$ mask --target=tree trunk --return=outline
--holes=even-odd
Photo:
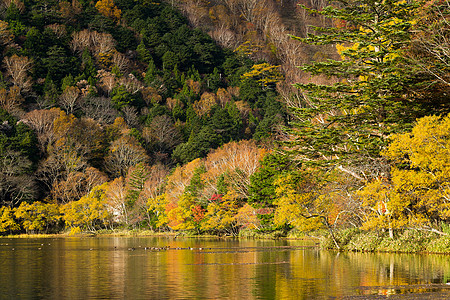
[[[391,224],[389,227],[389,236],[392,240],[394,238],[392,226],[391,228]]]
[[[333,230],[328,221],[326,217],[322,216],[323,221],[327,228],[335,245],[338,250],[342,250],[341,249],[335,237]]]

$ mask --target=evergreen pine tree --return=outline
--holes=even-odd
[[[305,93],[305,100],[303,108],[293,108],[294,121],[290,132],[295,137],[288,144],[305,163],[336,166],[359,178],[366,176],[369,170],[373,172],[372,176],[378,176],[383,169],[379,159],[379,153],[386,144],[387,138],[390,134],[410,128],[413,121],[424,113],[423,107],[415,101],[411,92],[414,88],[413,76],[405,68],[408,64],[404,54],[411,38],[417,2],[392,0],[378,1],[373,0],[351,1],[339,1],[339,5],[327,7],[320,11],[304,8],[312,12],[333,19],[338,26],[326,28],[313,28],[320,34],[311,34],[304,38],[295,38],[305,43],[317,45],[336,45],[342,59],[338,60],[315,61],[300,68],[312,75],[326,75],[336,83],[325,85],[311,83],[295,85]]]

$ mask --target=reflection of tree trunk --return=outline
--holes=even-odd
[[[390,271],[389,275],[390,285],[393,286],[394,284],[394,260],[392,256],[391,255],[390,262]]]

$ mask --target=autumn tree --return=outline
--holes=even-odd
[[[3,233],[9,231],[9,233],[12,233],[17,231],[20,229],[20,225],[18,224],[16,219],[14,217],[14,209],[8,206],[0,206],[0,233]]]
[[[34,176],[32,176],[32,163],[29,158],[28,158],[19,152],[10,150],[2,150],[0,158],[0,201],[1,205],[11,206],[15,206],[24,201],[32,201],[37,195],[37,188]]]
[[[237,219],[237,216],[239,208],[239,196],[235,191],[231,191],[222,197],[218,197],[210,202],[207,207],[204,217],[205,221],[202,223],[201,228],[206,231],[216,233],[222,234],[224,233],[230,235],[236,236],[239,232],[239,227]]]
[[[129,167],[134,166],[140,163],[148,162],[148,157],[145,150],[134,137],[126,134],[116,140],[112,142],[110,146],[107,154],[105,158],[105,166],[109,172],[115,176],[125,176],[127,171]]]
[[[450,3],[446,1],[431,0],[426,2],[422,8],[418,10],[418,21],[414,24],[415,34],[408,55],[419,67],[422,71],[428,73],[431,77],[428,83],[438,89],[448,90],[450,83],[449,73],[450,63],[449,33],[450,29]]]
[[[102,229],[111,228],[112,224],[111,216],[108,210],[105,194],[107,187],[107,183],[94,187],[88,195],[84,196],[79,201],[73,201],[63,205],[60,210],[63,214],[63,220],[65,221],[66,227],[71,229],[78,228],[84,230],[95,231],[98,229]]]
[[[34,132],[23,122],[19,122],[4,110],[0,108],[0,201],[2,205],[14,206],[18,205],[23,201],[31,201],[36,195],[37,191],[33,174],[37,157],[37,141]]]
[[[4,88],[0,89],[0,107],[2,108],[11,114],[15,116],[17,116],[23,113],[22,108],[22,104],[25,100],[20,93],[20,88],[17,86],[13,86],[8,91]]]
[[[257,209],[250,205],[251,204],[246,203],[241,207],[238,210],[234,218],[236,225],[240,230],[245,229],[255,230],[259,230],[263,229],[260,218],[257,216],[264,212],[266,213],[270,213],[270,210],[265,210]]]
[[[163,227],[168,221],[166,213],[167,198],[165,193],[164,187],[166,183],[167,176],[169,176],[169,168],[161,164],[154,164],[149,171],[149,178],[145,182],[142,190],[139,196],[138,204],[141,205],[147,201],[147,211],[145,215],[147,219],[149,226],[154,229]]]
[[[39,176],[44,184],[48,186],[50,190],[56,188],[68,179],[69,174],[71,176],[78,172],[84,172],[90,165],[97,166],[101,165],[102,154],[106,147],[103,130],[98,123],[91,119],[82,118],[78,119],[72,115],[67,115],[64,111],[60,111],[59,117],[54,120],[53,125],[54,142],[47,146],[47,151],[48,155],[41,163],[38,172]],[[54,195],[59,195],[59,192]]]
[[[76,17],[82,12],[82,6],[78,0],[72,0],[71,2],[65,1],[60,2],[59,5],[59,14],[60,12],[62,18],[67,22],[72,23],[76,21]]]
[[[238,142],[231,142],[224,145],[220,148],[210,153],[206,158],[205,165],[207,169],[206,178],[213,181],[215,183],[220,175],[226,172],[227,179],[238,196],[242,199],[247,199],[249,196],[250,177],[257,171],[260,166],[260,161],[267,152],[266,149],[258,147],[255,142],[245,140]],[[213,191],[218,193],[218,190]]]
[[[87,167],[86,169],[81,172],[72,172],[68,173],[66,177],[55,181],[53,184],[51,192],[51,198],[59,203],[67,203],[71,201],[75,201],[79,199],[89,193],[95,186],[103,184],[107,181],[107,176],[95,168],[91,167]]]
[[[119,115],[119,111],[115,108],[113,104],[109,98],[104,97],[86,96],[81,99],[80,103],[81,109],[86,117],[93,119],[102,124],[112,124],[116,119]]]
[[[8,23],[4,21],[0,21],[0,45],[5,46],[3,45],[8,45],[13,39],[13,35],[11,31],[9,29]]]
[[[204,209],[202,206],[201,192],[204,185],[202,178],[202,174],[205,173],[205,168],[203,164],[201,164],[196,168],[194,169],[188,185],[186,185],[176,204],[168,213],[168,218],[171,222],[171,228],[177,230],[195,230],[199,231],[202,225],[204,217]]]
[[[390,180],[384,179],[379,179],[369,183],[360,193],[368,212],[368,217],[365,223],[366,228],[382,228],[389,229],[392,237],[393,229],[413,228],[442,233],[440,226],[442,222],[448,222],[450,218],[450,208],[448,202],[450,190],[449,180],[450,176],[449,149],[450,115],[444,117],[430,116],[419,119],[411,132],[394,135],[390,138],[391,142],[383,154],[393,163]]]
[[[147,213],[150,228],[155,229],[166,229],[169,222],[169,219],[166,213],[171,211],[169,203],[167,200],[166,194],[162,194],[155,197],[149,198],[147,203],[148,209],[148,215]]]
[[[265,88],[274,88],[277,82],[282,81],[283,77],[278,66],[271,65],[267,63],[263,63],[261,64],[257,64],[253,65],[250,71],[243,74],[241,79],[245,80],[247,78],[253,78],[258,82]]]
[[[119,177],[110,182],[109,181],[106,192],[107,206],[108,210],[112,217],[114,223],[118,223],[125,224],[127,227],[129,223],[128,218],[128,209],[126,195],[127,197],[127,190],[124,178],[123,177]]]
[[[160,152],[166,152],[172,149],[181,142],[181,133],[175,125],[170,117],[166,115],[156,116],[151,122],[150,126],[144,128],[142,133],[143,137],[153,150],[154,149]]]
[[[38,202],[34,202],[30,204],[23,202],[19,207],[15,209],[14,214],[15,217],[21,225],[22,228],[28,233],[37,233],[46,232],[53,229],[57,228],[59,222],[61,218],[60,212],[57,204],[46,203]]]
[[[27,92],[31,89],[32,81],[31,77],[29,74],[32,68],[32,60],[25,56],[19,56],[15,54],[11,56],[4,58],[4,66],[6,70],[6,74],[13,84],[19,88],[23,92]]]
[[[217,103],[216,96],[214,93],[204,92],[201,96],[200,100],[194,102],[193,107],[196,113],[200,116],[202,116],[208,114],[213,106]]]
[[[68,86],[63,92],[60,96],[59,99],[59,105],[69,114],[73,114],[78,107],[79,103],[80,95],[80,90],[76,87],[72,86]]]
[[[53,109],[34,110],[27,113],[22,119],[34,130],[37,136],[41,152],[45,152],[47,148],[47,145],[53,143],[56,137],[56,134],[53,129],[55,119],[57,119],[60,115],[61,110],[58,108],[51,108]]]
[[[241,210],[249,195],[248,189],[250,178],[257,170],[261,159],[267,150],[260,148],[252,141],[229,142],[220,148],[212,152],[203,160],[197,159],[182,167],[178,167],[168,178],[165,197],[167,210],[166,211],[169,226],[174,229],[182,229],[201,230],[231,234],[236,234],[242,226],[248,223],[259,224],[259,220],[253,220],[248,213],[249,208]],[[234,217],[240,212],[239,220]]]
[[[165,212],[166,212],[168,220],[167,221],[169,227],[174,229],[184,225],[182,225],[183,219],[184,219],[183,214],[186,214],[182,210],[178,203],[186,188],[190,183],[192,178],[196,171],[201,167],[202,163],[200,159],[196,159],[183,166],[178,167],[168,176],[167,181],[165,197],[164,201],[167,201]],[[190,216],[188,210],[186,217]],[[184,203],[188,205],[188,202]]]
[[[97,2],[95,6],[100,13],[105,16],[111,18],[116,21],[120,21],[122,11],[115,5],[113,0],[101,0]]]
[[[286,174],[277,178],[274,183],[277,196],[275,201],[276,206],[274,218],[275,225],[282,226],[289,225],[304,231],[315,230],[313,229],[324,228],[328,230],[334,242],[337,249],[341,248],[334,237],[333,218],[332,214],[333,210],[333,201],[329,194],[334,192],[327,190],[325,182],[323,178],[317,178],[317,173],[306,170],[299,170],[301,171]]]
[[[94,53],[98,59],[102,58],[100,54],[110,54],[114,49],[116,42],[111,34],[94,31],[87,29],[75,32],[72,36],[72,40],[70,44],[71,48],[74,52],[77,51],[82,54],[87,48],[91,53]]]

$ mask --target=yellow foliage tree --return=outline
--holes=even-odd
[[[201,96],[200,100],[194,102],[193,107],[195,111],[199,116],[203,116],[209,113],[211,109],[217,102],[216,96],[214,93],[204,92]]]
[[[389,230],[389,235],[392,239],[394,229],[400,229],[405,227],[408,223],[408,217],[406,214],[406,209],[410,203],[410,199],[405,195],[398,193],[392,185],[381,178],[377,178],[377,179],[369,183],[361,190],[356,193],[362,201],[362,205],[366,210],[365,219],[362,228],[367,230],[374,229]]]
[[[322,187],[321,182],[325,182],[324,178],[318,179],[307,171],[303,170],[297,174],[288,174],[280,175],[275,181],[275,190],[277,198],[273,201],[276,206],[274,217],[274,223],[279,226],[288,225],[293,226],[302,231],[307,231],[325,227],[329,232],[337,248],[340,248],[335,239],[332,227],[332,221],[335,210],[333,203],[333,192],[328,191]]]
[[[410,133],[393,135],[389,146],[383,154],[396,165],[392,169],[392,183],[397,192],[404,197],[409,198],[411,203],[409,207],[411,221],[418,225],[422,224],[427,228],[435,229],[440,221],[450,222],[450,114],[445,117],[429,116],[420,119]]]
[[[296,180],[293,175],[280,176],[274,183],[276,187],[276,193],[277,197],[275,201],[276,207],[274,218],[274,223],[279,226],[287,224],[295,227],[301,230],[306,231],[323,227],[318,217],[319,217],[314,211],[314,200],[317,196],[317,191],[299,191]]]
[[[169,221],[169,219],[166,212],[166,208],[168,203],[167,199],[167,195],[164,193],[153,198],[149,198],[147,204],[148,208],[148,212],[153,218],[155,228],[161,228],[167,225]]]
[[[22,202],[20,206],[15,209],[14,215],[20,222],[23,228],[27,232],[41,232],[45,229],[46,230],[50,227],[55,226],[61,218],[58,205],[54,204],[38,202],[34,202],[30,204]]]
[[[120,20],[121,16],[121,10],[116,6],[115,5],[113,0],[101,0],[97,2],[95,6],[99,12],[101,14],[114,20],[118,22]]]
[[[251,71],[243,74],[242,79],[251,78],[255,79],[265,87],[273,86],[284,78],[280,71],[280,66],[271,65],[267,63],[263,63],[261,64],[257,64],[253,65]]]
[[[12,232],[16,231],[20,229],[19,225],[14,218],[14,210],[10,207],[6,206],[2,206],[1,208],[0,206],[0,233],[6,232],[7,231]]]
[[[61,209],[66,226],[70,228],[75,228],[86,229],[91,231],[95,231],[99,228],[106,228],[109,224],[111,227],[111,215],[108,210],[106,197],[107,183],[102,184],[102,185],[94,187],[90,193],[79,200],[68,203],[62,206]]]
[[[195,196],[188,192],[184,192],[181,196],[177,204],[167,213],[170,224],[172,225],[171,228],[177,230],[199,230],[204,220],[204,210],[199,204]]]
[[[439,227],[441,223],[450,221],[450,115],[444,117],[428,116],[418,120],[411,132],[391,136],[391,142],[387,148],[382,154],[393,163],[390,180],[379,178],[367,184],[358,194],[366,211],[363,229],[389,229],[390,236],[393,237],[393,229],[412,228],[430,231],[443,234]]]

